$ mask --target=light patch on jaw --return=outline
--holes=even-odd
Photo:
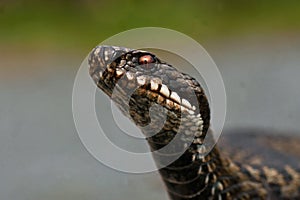
[[[170,96],[171,99],[180,104],[181,100],[180,102],[180,97],[179,96],[176,92],[172,92]]]
[[[170,108],[174,107],[176,104],[176,108],[180,106],[180,110],[188,112],[190,114],[194,114],[194,112],[196,109],[196,107],[191,105],[188,101],[188,100],[181,98],[180,97],[176,92],[172,92],[165,84],[161,84],[158,80],[151,80],[150,83],[150,87],[153,92],[158,92],[161,96],[160,97],[160,101],[162,101],[162,97],[163,95],[166,99],[167,106]],[[139,85],[145,84],[146,80],[144,81],[140,81]],[[139,82],[139,79],[136,80]],[[159,92],[158,90],[159,88]]]
[[[124,73],[124,71],[118,69],[117,68],[116,73],[117,78],[121,77]]]
[[[184,99],[183,98],[181,102],[182,104],[182,105],[192,110],[196,110],[195,106],[191,106],[191,105],[188,100]]]
[[[160,93],[164,95],[165,97],[169,98],[170,93],[169,89],[166,85],[162,84],[160,91]]]
[[[169,109],[174,108],[177,110],[179,109],[184,112],[188,112],[190,114],[194,114],[196,109],[196,107],[191,105],[189,101],[185,99],[180,97],[177,93],[170,90],[167,85],[163,84],[162,84],[160,79],[152,78],[149,83],[149,81],[146,76],[141,75],[136,78],[136,81],[140,87],[146,84],[150,84],[150,90],[155,93],[158,94],[157,101],[158,103],[162,103],[165,99],[166,105]],[[120,70],[117,69],[116,73],[117,77],[121,76],[125,73],[128,80],[131,81],[134,79],[134,74]]]
[[[140,77],[137,77],[137,82],[140,86],[145,85],[146,81],[146,77],[142,76],[138,76]]]
[[[156,91],[157,91],[159,87],[159,83],[153,80],[150,81],[151,90]]]
[[[187,107],[181,106],[181,111],[184,111],[190,113],[188,114],[193,114],[196,113],[192,110],[185,108]]]
[[[134,79],[134,75],[130,72],[127,72],[126,75],[128,80],[130,81]]]

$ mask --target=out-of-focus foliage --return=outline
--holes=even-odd
[[[159,26],[174,29],[185,33],[201,41],[229,35],[263,32],[269,33],[276,32],[295,32],[300,30],[300,1],[252,0],[193,0],[187,1],[177,0],[173,1],[169,0],[164,1],[160,0],[145,1],[137,0],[122,1],[68,0],[63,1],[57,0],[48,0],[44,1],[32,0],[2,0],[0,3],[0,41],[1,45],[6,45],[10,44],[19,45],[48,48],[54,48],[59,46],[61,48],[90,48],[102,40],[121,31],[132,28],[148,26]]]

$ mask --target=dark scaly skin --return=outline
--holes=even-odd
[[[300,175],[295,169],[289,166],[284,166],[281,172],[259,163],[251,166],[244,163],[248,157],[234,157],[236,153],[244,150],[231,148],[228,152],[230,157],[241,160],[243,164],[239,164],[237,160],[233,162],[221,153],[216,145],[209,153],[206,147],[214,141],[209,130],[210,113],[208,102],[203,90],[198,82],[188,75],[178,71],[170,65],[161,61],[154,55],[148,52],[119,47],[105,46],[97,46],[91,53],[89,58],[90,74],[97,86],[110,97],[116,103],[117,107],[139,127],[145,135],[152,151],[158,150],[167,145],[171,147],[170,151],[157,153],[153,152],[153,156],[157,166],[168,164],[159,170],[171,199],[175,200],[212,199],[300,199]],[[146,55],[152,58],[152,62],[139,67],[139,59]],[[187,105],[180,101],[180,105],[169,96],[174,93],[188,101]],[[175,162],[165,163],[183,150],[185,152]],[[162,85],[168,87],[169,95],[163,92]],[[172,144],[172,139],[179,136],[179,142]],[[155,115],[150,117],[150,108],[153,108]],[[161,129],[157,126],[165,119],[164,125]],[[224,147],[232,144],[228,140]],[[153,79],[158,86],[154,88]],[[163,107],[154,107],[158,105]]]

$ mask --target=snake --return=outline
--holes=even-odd
[[[300,199],[300,139],[295,136],[284,134],[265,134],[261,130],[251,129],[234,131],[218,140],[214,146],[215,139],[210,124],[211,116],[209,102],[204,90],[196,79],[162,60],[153,53],[145,50],[106,45],[98,45],[91,51],[88,58],[89,74],[96,86],[110,98],[125,116],[129,118],[144,134],[160,175],[170,199],[175,200],[197,200],[201,199],[220,200],[276,199],[281,200]]]

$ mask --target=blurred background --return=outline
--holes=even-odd
[[[57,0],[46,1],[30,0],[0,0],[0,168],[0,199],[13,200],[47,200],[54,199],[65,200],[84,199],[91,200],[146,199],[167,199],[157,173],[139,175],[127,174],[112,170],[94,159],[85,149],[79,139],[72,119],[72,90],[74,78],[81,63],[91,49],[106,38],[125,30],[138,27],[155,26],[173,29],[187,34],[204,46],[218,66],[224,79],[228,99],[227,116],[225,126],[227,133],[232,130],[254,128],[289,134],[300,134],[300,79],[300,2],[295,0],[281,1],[237,0],[145,1],[129,0],[131,1]]]

